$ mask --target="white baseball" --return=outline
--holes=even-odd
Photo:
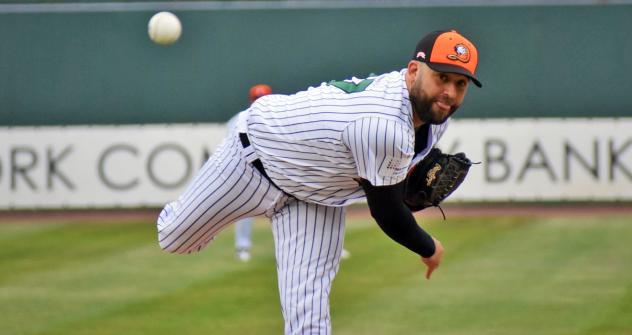
[[[182,26],[180,21],[177,16],[170,12],[163,11],[152,16],[148,24],[148,33],[151,40],[156,43],[162,45],[169,45],[177,41],[181,35],[182,31]]]

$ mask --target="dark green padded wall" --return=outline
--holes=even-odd
[[[0,125],[100,124],[121,123],[222,122],[247,105],[247,88],[259,82],[269,83],[277,93],[291,93],[325,81],[401,69],[405,66],[418,39],[427,31],[456,27],[480,46],[479,76],[485,86],[481,89],[472,86],[458,117],[513,117],[632,116],[632,68],[631,5],[607,6],[537,7],[401,8],[174,11],[183,21],[184,31],[181,40],[170,48],[154,45],[147,39],[146,24],[153,12],[0,14]]]

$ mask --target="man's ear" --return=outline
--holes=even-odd
[[[409,61],[407,68],[409,74],[414,78],[417,76],[417,72],[420,71],[421,71],[421,64],[420,62],[415,60],[410,60],[412,61]]]

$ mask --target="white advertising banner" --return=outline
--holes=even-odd
[[[36,127],[0,128],[0,208],[68,208],[158,206],[169,200],[176,198],[206,159],[215,149],[225,135],[225,124],[179,124],[173,125]]]
[[[452,123],[438,146],[450,153],[463,152],[475,162],[480,161],[481,165],[473,165],[467,178],[459,189],[451,196],[452,200],[501,201],[510,200],[529,201],[558,200],[597,200],[601,201],[632,200],[632,118],[607,119],[593,118],[577,118],[557,119],[548,118],[544,119],[492,119],[464,120]]]
[[[0,127],[0,209],[23,208],[93,208],[161,206],[179,195],[198,169],[221,141],[225,133],[225,124],[179,124],[175,125],[86,126],[52,127]],[[480,165],[473,165],[463,185],[451,196],[450,200],[474,201],[619,200],[632,200],[632,118],[608,119],[573,118],[569,119],[470,119],[453,121],[439,145],[446,152],[463,152]]]

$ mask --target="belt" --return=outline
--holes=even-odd
[[[270,182],[270,183],[277,188],[280,189],[271,179],[266,172],[260,159],[257,158],[250,163]],[[247,148],[251,145],[247,135],[246,133],[239,133],[239,137],[242,144],[243,148]]]

